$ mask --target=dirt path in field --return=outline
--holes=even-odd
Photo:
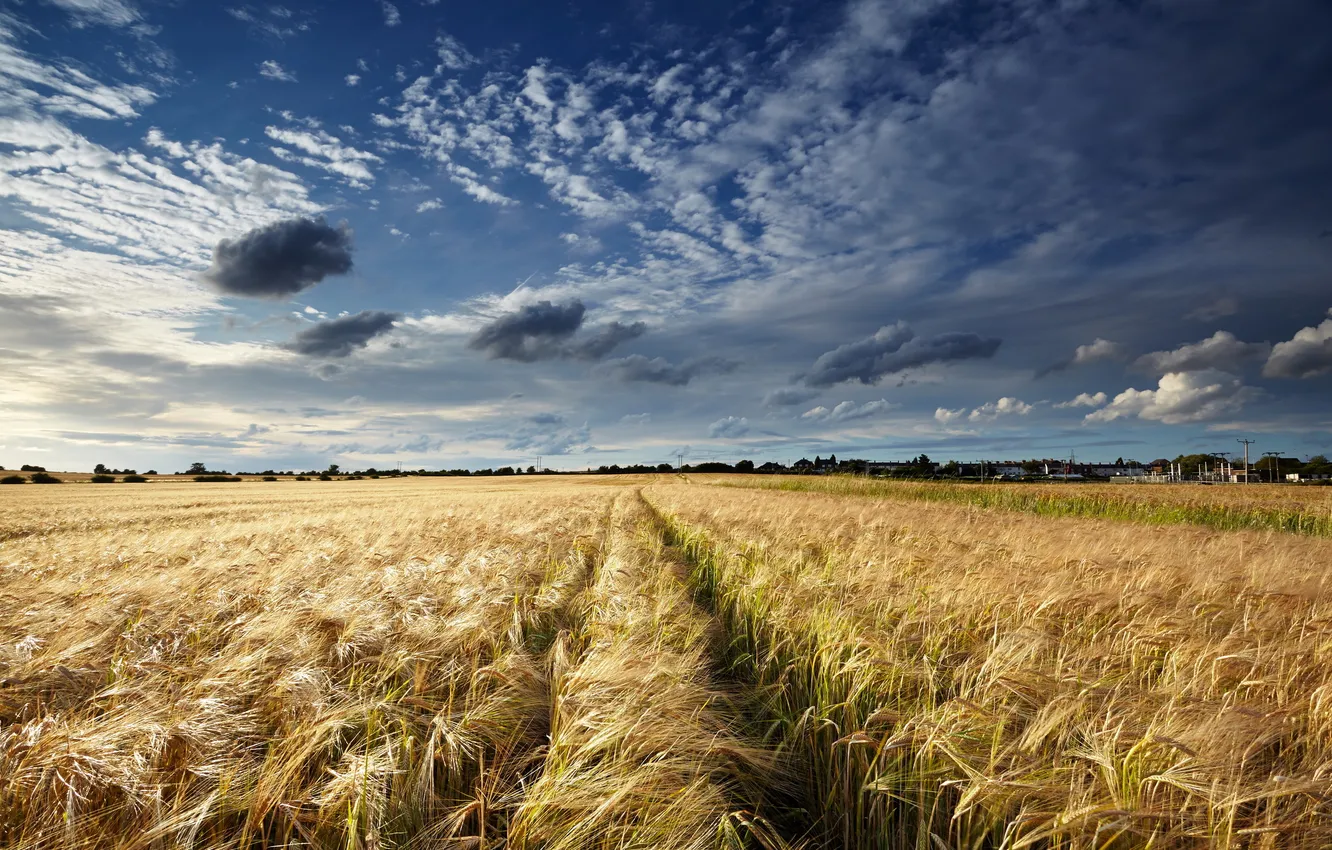
[[[780,848],[795,846],[785,825],[769,818],[773,788],[781,786],[774,755],[746,732],[739,689],[715,674],[714,649],[722,635],[715,620],[693,601],[685,566],[665,545],[654,515],[636,492],[624,489],[615,498],[581,580],[561,594],[559,628],[545,652],[550,692],[549,743],[539,771],[512,812],[506,839],[510,847],[575,848],[605,845],[675,847],[710,846]]]
[[[770,770],[773,780],[764,790],[762,797],[751,802],[775,835],[794,846],[814,848],[838,846],[822,840],[819,815],[808,807],[806,789],[800,787],[797,777],[806,772],[792,760],[798,757],[771,742],[772,721],[765,697],[747,668],[734,657],[735,634],[727,627],[695,572],[695,566],[673,535],[664,515],[647,499],[641,487],[634,493],[635,509],[640,516],[641,528],[656,551],[659,567],[688,597],[692,615],[706,623],[708,660],[712,684],[725,702],[727,714],[746,737],[760,744],[777,759]]]

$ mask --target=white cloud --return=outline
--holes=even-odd
[[[305,165],[321,169],[345,178],[350,185],[357,188],[364,188],[375,179],[367,164],[383,162],[380,157],[345,144],[339,138],[321,130],[309,131],[280,128],[269,125],[264,130],[268,137],[298,150],[308,156],[300,156],[280,148],[273,148],[274,154],[285,160],[299,162]]]
[[[165,418],[180,396],[163,386],[188,370],[284,363],[290,355],[260,342],[220,342],[196,337],[196,329],[228,315],[217,294],[197,280],[218,241],[284,217],[321,213],[297,175],[228,151],[221,142],[180,142],[152,127],[139,145],[114,150],[95,143],[60,122],[44,104],[50,89],[119,117],[135,114],[135,104],[149,101],[151,95],[104,85],[86,75],[37,63],[0,36],[0,101],[6,101],[0,127],[0,188],[12,222],[0,227],[0,337],[33,357],[5,362],[0,404],[6,407],[6,427],[32,435],[73,426],[86,430],[127,416],[152,431],[175,427]]]
[[[441,209],[443,205],[442,201],[438,198],[434,198],[419,203],[415,209],[417,213],[423,213],[429,211]]]
[[[395,27],[401,24],[401,15],[398,8],[393,4],[385,0],[382,3],[382,9],[384,16],[384,22],[387,27]]]
[[[1078,346],[1073,357],[1073,364],[1081,365],[1102,360],[1122,358],[1123,352],[1122,347],[1117,343],[1097,337],[1092,343]]]
[[[1102,407],[1108,400],[1108,395],[1104,392],[1096,392],[1094,395],[1084,392],[1069,401],[1056,403],[1052,406],[1057,409],[1065,409],[1083,407]]]
[[[275,60],[270,59],[263,62],[258,66],[260,75],[266,78],[283,82],[296,82],[297,78],[295,74],[285,69]]]
[[[1185,344],[1174,350],[1158,351],[1143,355],[1134,364],[1136,368],[1151,374],[1161,375],[1172,373],[1208,370],[1238,371],[1248,362],[1264,358],[1272,350],[1268,343],[1244,343],[1228,331],[1217,331],[1212,337],[1195,343]]]
[[[1014,397],[1003,397],[994,402],[988,402],[972,410],[968,416],[969,421],[975,422],[982,421],[993,421],[1001,417],[1013,415],[1026,416],[1034,407]]]
[[[1243,385],[1239,377],[1217,370],[1204,370],[1184,373],[1168,373],[1160,378],[1157,389],[1139,390],[1132,388],[1118,394],[1106,407],[1088,414],[1084,419],[1089,422],[1108,422],[1127,417],[1133,417],[1170,424],[1205,421],[1236,412],[1257,395],[1257,391]]]
[[[713,438],[725,438],[730,439],[742,437],[749,432],[749,424],[747,418],[741,417],[728,416],[711,423],[708,427],[708,435]]]
[[[965,416],[967,412],[965,408],[951,409],[940,407],[935,410],[934,416],[935,420],[943,425],[948,425],[960,420]]]
[[[1273,347],[1263,370],[1263,376],[1278,378],[1309,378],[1332,372],[1332,309],[1328,318],[1316,326],[1306,327],[1297,332],[1291,340],[1278,343]]]
[[[882,399],[858,405],[851,401],[843,401],[830,409],[824,406],[818,406],[802,414],[801,418],[806,420],[824,423],[840,423],[873,417],[892,410],[896,405]]]
[[[94,119],[133,118],[139,115],[138,107],[153,103],[157,96],[153,91],[139,85],[110,85],[99,82],[76,69],[41,63],[17,47],[11,39],[11,33],[0,25],[0,106],[21,116],[30,115],[34,107],[50,114],[67,114]],[[3,132],[12,133],[16,128],[6,127]]]
[[[477,59],[465,48],[459,40],[449,34],[440,34],[436,40],[437,54],[443,67],[452,70],[459,70],[476,63]]]
[[[50,3],[64,9],[77,19],[113,26],[127,26],[140,20],[140,13],[133,5],[122,0],[46,0]]]
[[[344,79],[346,86],[353,87],[359,85],[362,76],[355,74],[347,74]]]
[[[651,422],[651,413],[629,414],[622,416],[619,421],[623,424],[634,425],[645,425]]]

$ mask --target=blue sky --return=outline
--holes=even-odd
[[[231,5],[120,0],[25,0],[0,9],[0,463],[178,469],[195,460],[230,469],[342,466],[475,467],[535,461],[566,468],[689,458],[908,457],[1140,457],[1236,449],[1239,436],[1291,456],[1332,452],[1332,6],[1311,0],[1252,3],[909,0],[905,2],[454,4],[419,0]]]

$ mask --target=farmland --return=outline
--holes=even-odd
[[[1318,528],[1192,521],[1199,505],[1226,506],[1232,517],[1274,511],[1324,516],[1323,493],[1116,487],[1114,499],[1141,499],[1143,507],[1092,512],[976,502],[976,491],[893,491],[824,480],[804,484],[739,477],[551,477],[19,487],[0,489],[0,847],[897,848],[1287,848],[1332,844],[1332,558]]]

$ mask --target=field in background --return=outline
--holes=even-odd
[[[0,847],[883,848],[1311,848],[1332,845],[1332,592],[1326,541],[1303,534],[1042,515],[809,479],[802,492],[718,486],[741,478],[593,477],[0,488]],[[1234,499],[1228,489],[1117,487],[1155,509],[1175,499]],[[1254,488],[1240,488],[1248,511],[1273,508]],[[1308,514],[1316,500],[1278,507]]]
[[[958,483],[942,481],[900,481],[842,475],[810,476],[698,475],[697,481],[727,486],[951,503],[1056,516],[1071,516],[1117,519],[1148,524],[1198,524],[1225,530],[1267,529],[1332,538],[1332,488],[1322,486],[1111,483],[1034,483],[1022,482]]]

